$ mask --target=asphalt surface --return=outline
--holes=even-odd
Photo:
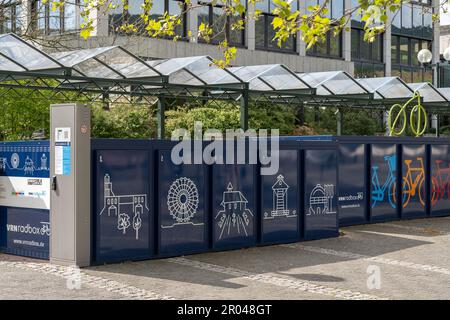
[[[194,255],[176,258],[116,264],[84,268],[80,271],[71,268],[54,266],[42,261],[0,254],[0,299],[225,299],[446,299],[450,299],[450,217],[393,222],[342,228],[340,237],[336,238],[290,244]]]

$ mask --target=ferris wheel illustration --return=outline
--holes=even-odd
[[[175,180],[171,185],[168,192],[167,203],[170,214],[177,223],[185,223],[190,222],[197,210],[199,202],[199,197],[198,190],[194,182],[188,178],[182,177]]]

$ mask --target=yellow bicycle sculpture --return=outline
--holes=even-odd
[[[421,98],[419,92],[415,91],[412,98],[403,105],[399,104],[395,104],[390,108],[388,116],[388,124],[391,137],[393,135],[399,136],[403,134],[406,128],[407,120],[406,110],[409,105],[413,103],[414,100],[417,100],[417,104],[412,107],[410,114],[410,126],[411,130],[416,137],[420,136],[424,134],[427,127],[427,115],[425,109],[421,103]]]

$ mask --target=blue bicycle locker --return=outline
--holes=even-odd
[[[338,200],[339,214],[339,226],[346,226],[360,224],[368,222],[367,210],[366,206],[367,200],[366,184],[367,186],[366,163],[366,146],[362,143],[341,143],[338,148],[338,172],[339,194]]]
[[[395,144],[385,143],[371,144],[371,153],[370,157],[371,161],[370,166],[370,190],[371,194],[370,203],[370,210],[371,214],[370,218],[372,222],[377,222],[395,220],[399,218],[397,206],[397,198],[396,194],[397,190],[397,147]]]
[[[305,240],[310,240],[338,236],[337,191],[337,175],[336,171],[337,165],[337,159],[336,150],[319,149],[315,150],[304,150],[304,197],[305,201],[304,214],[304,236]]]
[[[402,170],[401,191],[402,195],[401,198],[402,202],[401,217],[406,219],[417,218],[426,216],[426,194],[427,190],[426,163],[426,145],[415,145],[403,144],[401,147],[401,166]]]
[[[261,243],[281,243],[297,241],[300,237],[299,218],[301,215],[299,208],[300,200],[299,202],[300,192],[299,183],[300,175],[299,150],[280,150],[278,155],[272,155],[272,161],[278,164],[279,168],[277,172],[269,175],[261,175],[261,198],[262,224]]]
[[[158,170],[158,225],[159,235],[158,239],[159,247],[159,255],[163,256],[176,255],[181,255],[190,253],[206,251],[208,248],[208,217],[206,213],[206,166],[201,164],[184,164],[176,165],[171,161],[171,150],[165,150],[157,152]]]
[[[153,252],[152,229],[153,213],[151,209],[151,202],[149,188],[149,181],[153,178],[150,173],[149,150],[120,149],[118,150],[95,150],[94,155],[96,180],[95,189],[96,201],[95,218],[95,238],[94,259],[96,263],[150,258]]]
[[[431,175],[430,188],[430,203],[431,207],[430,214],[432,216],[446,216],[450,215],[450,149],[449,145],[431,145],[430,160]]]

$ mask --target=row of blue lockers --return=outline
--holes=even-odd
[[[339,236],[339,225],[343,226],[408,218],[447,215],[450,210],[448,175],[450,171],[450,141],[429,139],[415,140],[404,139],[350,138],[344,139],[331,137],[323,140],[292,139],[281,141],[278,157],[279,169],[273,174],[261,175],[261,164],[174,164],[171,159],[172,141],[92,140],[93,158],[93,262],[98,263],[175,256],[194,253],[317,239]]]

